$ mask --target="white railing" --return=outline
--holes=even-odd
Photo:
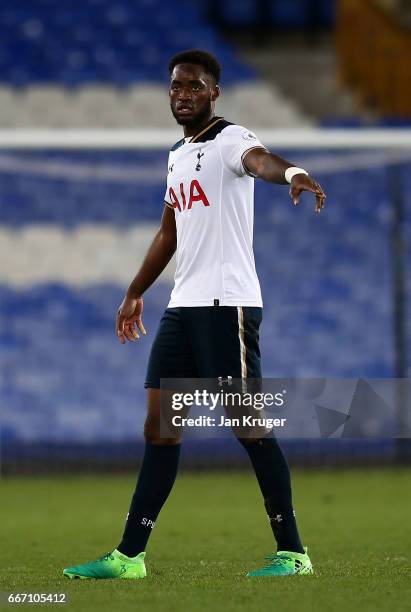
[[[69,129],[60,130],[38,129],[2,129],[0,133],[0,149],[131,149],[168,148],[182,137],[182,131],[178,129],[167,130],[163,129],[141,129],[91,130]],[[268,146],[279,148],[296,148],[323,149],[329,147],[333,149],[395,149],[411,147],[411,129],[336,129],[308,128],[306,129],[256,129],[257,136]]]

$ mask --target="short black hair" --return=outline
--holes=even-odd
[[[192,49],[184,51],[178,53],[171,58],[169,65],[169,73],[170,75],[177,64],[187,63],[201,65],[207,73],[214,77],[216,84],[219,84],[221,73],[221,67],[217,59],[209,53],[205,51],[197,49]]]

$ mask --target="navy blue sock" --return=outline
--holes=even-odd
[[[181,445],[156,445],[146,442],[144,456],[135,491],[133,496],[122,539],[117,549],[126,556],[133,557],[145,550],[147,542],[160,512],[172,489],[177,474]]]
[[[274,437],[265,437],[249,444],[246,438],[239,440],[246,450],[252,463],[261,490],[273,533],[277,543],[277,550],[291,551],[303,553],[304,551],[298,532],[294,511],[292,505],[291,481],[289,467],[280,446]]]

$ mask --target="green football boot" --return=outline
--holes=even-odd
[[[67,577],[71,579],[138,579],[146,577],[146,570],[144,560],[146,552],[142,552],[135,557],[131,558],[124,555],[117,550],[107,554],[95,561],[76,566],[65,568],[62,573]]]
[[[305,553],[300,553],[284,551],[279,551],[275,554],[266,557],[269,562],[266,566],[248,573],[247,576],[252,577],[268,577],[292,575],[298,574],[303,575],[313,574],[313,567],[307,552],[307,548],[304,548]]]

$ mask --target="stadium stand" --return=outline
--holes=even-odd
[[[223,3],[213,2],[213,16],[217,18],[219,24],[225,28],[233,29],[254,27],[263,28],[273,28],[277,30],[300,30],[314,26],[318,28],[329,28],[334,24],[335,16],[335,3],[328,0],[277,0],[270,2],[255,0],[227,0]]]
[[[3,329],[0,349],[3,405],[3,438],[37,441],[46,435],[55,441],[94,441],[105,439],[121,440],[140,430],[144,416],[143,382],[148,353],[161,311],[167,303],[172,280],[172,267],[146,295],[145,322],[150,335],[138,345],[119,346],[113,332],[113,317],[127,282],[131,277],[157,225],[161,209],[166,152],[162,151],[128,152],[44,152],[1,155],[0,210],[0,258],[5,261],[0,284],[1,315],[7,326]],[[309,205],[296,209],[288,205],[286,190],[256,183],[255,251],[265,304],[262,340],[263,363],[266,376],[290,376],[394,377],[394,358],[392,332],[391,266],[389,237],[388,182],[382,156],[370,155],[367,173],[360,168],[358,152],[301,153],[294,151],[292,156],[302,164],[316,169],[316,176],[327,185],[328,197],[333,206],[332,215],[314,216]],[[410,164],[401,165],[404,180],[409,189]]]
[[[107,0],[76,0],[55,10],[55,3],[51,0],[17,4],[11,0],[5,0],[0,6],[0,35],[2,42],[0,53],[0,127],[110,127],[145,126],[166,127],[172,125],[165,92],[167,81],[167,67],[170,57],[184,48],[203,47],[216,55],[222,63],[224,96],[221,113],[229,108],[232,121],[258,127],[267,122],[273,126],[309,125],[310,121],[273,86],[269,86],[257,79],[255,71],[242,61],[229,44],[223,41],[212,26],[208,24],[196,4],[185,0],[178,0],[171,6],[161,0],[119,0],[114,4]]]
[[[222,64],[227,66],[226,80],[247,80],[255,76],[238,58],[231,48],[220,40],[213,29],[207,26],[193,3],[181,0],[172,7],[159,0],[119,0],[114,4],[108,0],[73,0],[69,6],[61,6],[56,10],[54,0],[40,0],[35,3],[16,4],[10,0],[5,0],[0,9],[1,30],[4,43],[2,59],[2,79],[20,86],[35,82],[62,82],[66,85],[76,86],[88,82],[114,82],[125,85],[136,81],[157,82],[167,76],[167,65],[169,57],[183,47],[192,47],[198,41],[221,57]]]
[[[0,315],[3,324],[0,337],[1,459],[29,465],[38,451],[46,462],[84,457],[88,461],[103,457],[110,461],[102,441],[111,441],[110,452],[124,458],[142,430],[145,402],[143,382],[150,344],[171,289],[173,270],[171,263],[158,283],[146,294],[145,324],[150,333],[139,346],[119,346],[114,335],[114,314],[157,226],[162,208],[167,152],[150,148],[130,151],[72,151],[61,149],[52,151],[0,151]],[[329,211],[316,217],[308,205],[296,209],[288,204],[287,190],[256,182],[255,251],[265,306],[262,340],[263,368],[266,377],[391,377],[397,374],[394,335],[393,258],[393,184],[400,185],[403,195],[411,190],[411,156],[406,151],[393,160],[394,152],[353,150],[281,151],[275,151],[311,170],[327,190]],[[205,2],[148,0],[76,0],[55,9],[55,1],[20,2],[5,0],[0,4],[0,128],[173,127],[166,96],[167,62],[176,51],[193,46],[205,47],[222,59],[224,79],[218,112],[233,121],[253,128],[308,126],[312,121],[270,82],[261,80],[206,21]],[[309,26],[309,0],[280,1],[271,12],[271,23],[283,28]],[[394,455],[394,440],[359,441],[355,449],[349,439],[337,451],[360,457]],[[306,462],[312,450],[331,460],[336,454],[336,440],[314,440],[311,447],[299,439],[291,444],[291,457]],[[220,3],[227,27],[252,22],[256,3],[245,1]],[[411,259],[411,216],[408,210],[402,227],[408,263]],[[325,24],[332,22],[331,2],[316,2]],[[217,445],[210,441],[205,452],[207,464],[219,457]],[[224,442],[224,461],[239,450]],[[404,270],[407,290],[411,296],[410,266]],[[407,348],[410,377],[411,336]],[[304,70],[307,84],[311,78],[310,70]],[[329,100],[323,93],[325,107],[330,107]],[[294,72],[288,58],[288,72]]]

